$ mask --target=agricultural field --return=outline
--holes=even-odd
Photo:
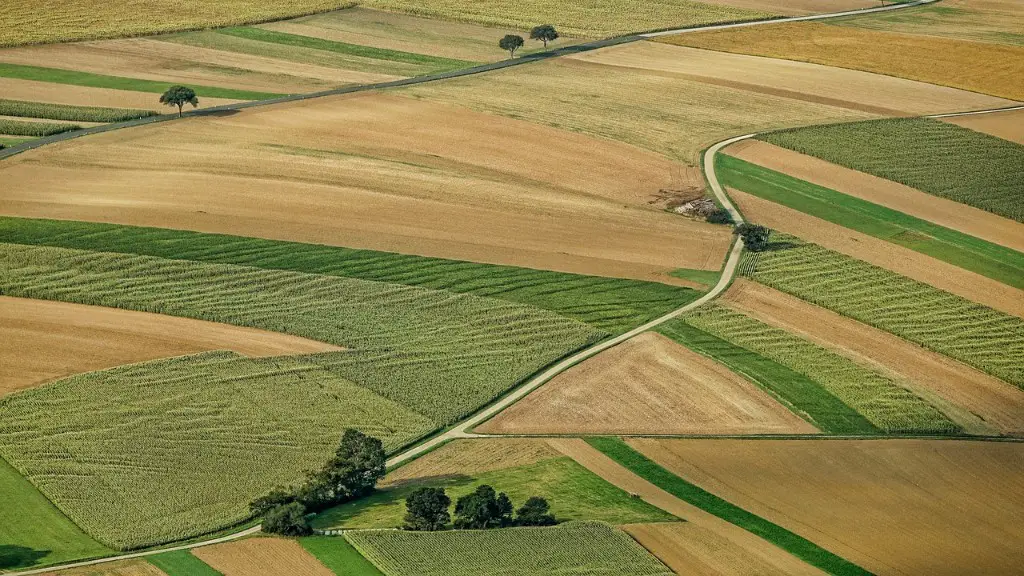
[[[800,61],[883,74],[976,92],[1010,100],[1024,100],[1024,91],[1019,82],[1024,47],[864,29],[813,22],[791,22],[764,26],[709,31],[657,38],[659,42],[705,49]],[[891,57],[898,52],[899,58]]]
[[[297,540],[273,537],[269,538],[252,538],[197,548],[191,553],[224,576],[280,576],[286,574],[290,576],[335,576],[335,573],[322,564],[317,558],[306,551]]]
[[[925,440],[790,440],[687,440],[629,439],[629,445],[689,482],[824,547],[875,574],[903,574],[1014,573],[1024,558],[1018,519],[1024,508],[1024,500],[1017,488],[1024,469],[1024,452],[1020,443]]]
[[[345,537],[387,576],[472,576],[497,573],[512,576],[570,572],[584,576],[610,574],[625,576],[669,576],[673,572],[626,534],[605,524],[579,522],[544,528],[510,528],[493,530],[422,533],[399,531],[349,531]]]
[[[477,433],[501,434],[737,434],[816,433],[817,429],[794,414],[768,394],[726,367],[687,349],[658,333],[644,333],[570,369],[483,425],[476,428]]]
[[[826,13],[867,8],[878,6],[871,0],[707,0],[711,3],[740,8],[762,11],[782,15],[800,16],[809,14]]]
[[[142,560],[127,560],[116,562],[100,564],[95,566],[88,566],[45,573],[43,576],[178,576],[174,574],[168,574],[162,571],[154,565]]]
[[[865,29],[949,38],[1020,46],[1024,46],[1024,7],[1014,0],[945,0],[939,4],[916,7],[911,9],[873,15],[848,17],[830,21],[835,24]]]
[[[1023,145],[1024,145],[1024,109],[1020,109],[994,113],[943,118],[943,121],[976,131],[988,134]]]
[[[179,550],[151,555],[146,557],[147,561],[161,570],[168,576],[225,576],[198,559],[190,550]]]
[[[343,538],[327,536],[312,536],[302,538],[299,542],[306,550],[337,575],[344,576],[384,576],[377,568],[357,551]]]

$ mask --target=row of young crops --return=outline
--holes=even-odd
[[[97,122],[106,123],[124,121],[156,115],[155,111],[67,105],[4,99],[0,99],[0,116],[7,116],[59,120],[73,122]]]

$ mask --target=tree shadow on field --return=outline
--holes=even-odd
[[[23,546],[0,544],[0,569],[4,569],[30,567],[36,564],[43,558],[50,554],[50,550],[37,550]]]

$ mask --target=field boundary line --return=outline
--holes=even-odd
[[[977,115],[1019,110],[1024,110],[1024,105],[1016,105],[1006,107],[964,112],[958,112],[938,114],[924,116],[924,118],[933,119],[939,119],[957,117]]]

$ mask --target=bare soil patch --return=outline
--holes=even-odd
[[[713,531],[690,522],[621,525],[620,527],[651,552],[676,573],[691,576],[784,576],[788,573],[760,559],[750,551],[736,545],[727,538]]]
[[[214,350],[232,350],[252,357],[310,353],[339,349],[332,345],[289,335],[210,322],[95,306],[0,296],[0,340],[6,344],[0,348],[0,396],[72,374],[110,368],[118,365]]]
[[[379,94],[363,94],[259,108],[217,117],[204,117],[88,137],[15,156],[0,168],[5,187],[0,214],[112,222],[311,242],[600,275],[672,281],[665,273],[676,268],[719,269],[731,240],[729,229],[686,219],[647,205],[659,189],[672,187],[678,163],[629,146],[450,106]]]
[[[303,548],[296,540],[272,537],[258,537],[201,547],[193,550],[194,555],[225,576],[334,576],[334,573]]]
[[[749,139],[726,148],[727,154],[857,198],[872,202],[951,229],[1020,251],[1024,252],[1024,224],[957,202],[938,197],[886,179],[847,168],[762,141]],[[1024,114],[1020,118],[1024,126]]]
[[[569,369],[477,429],[482,432],[500,434],[728,434],[817,433],[815,428],[791,412],[757,386],[712,360],[700,355],[657,333],[644,333]]]
[[[999,282],[883,240],[872,237],[737,190],[729,189],[728,193],[749,220],[801,238],[839,252],[1009,314],[1024,317],[1024,292]]]
[[[874,0],[701,0],[706,3],[724,5],[740,8],[768,12],[783,15],[791,15],[795,16],[822,13],[837,12],[879,6]]]
[[[519,438],[488,438],[455,440],[389,473],[381,482],[382,488],[415,479],[431,478],[461,475],[471,476],[491,471],[526,465],[561,456],[560,452],[554,449],[543,440]]]
[[[46,573],[42,576],[167,576],[163,571],[143,559],[107,563]]]
[[[1024,513],[1024,491],[1020,490],[1024,471],[1024,443],[922,440],[710,440],[632,439],[628,443],[673,472],[740,507],[791,530],[874,573],[908,575],[1013,574],[1024,564],[1024,533],[1020,529],[1020,519]]]
[[[1019,143],[1024,145],[1024,109],[1016,110],[964,116],[944,118],[943,121]]]
[[[159,103],[159,95],[151,93],[88,87],[6,78],[0,78],[0,94],[9,99],[60,104],[152,110],[169,114],[172,108]],[[214,98],[202,98],[199,107],[211,107],[240,102],[236,100]]]

